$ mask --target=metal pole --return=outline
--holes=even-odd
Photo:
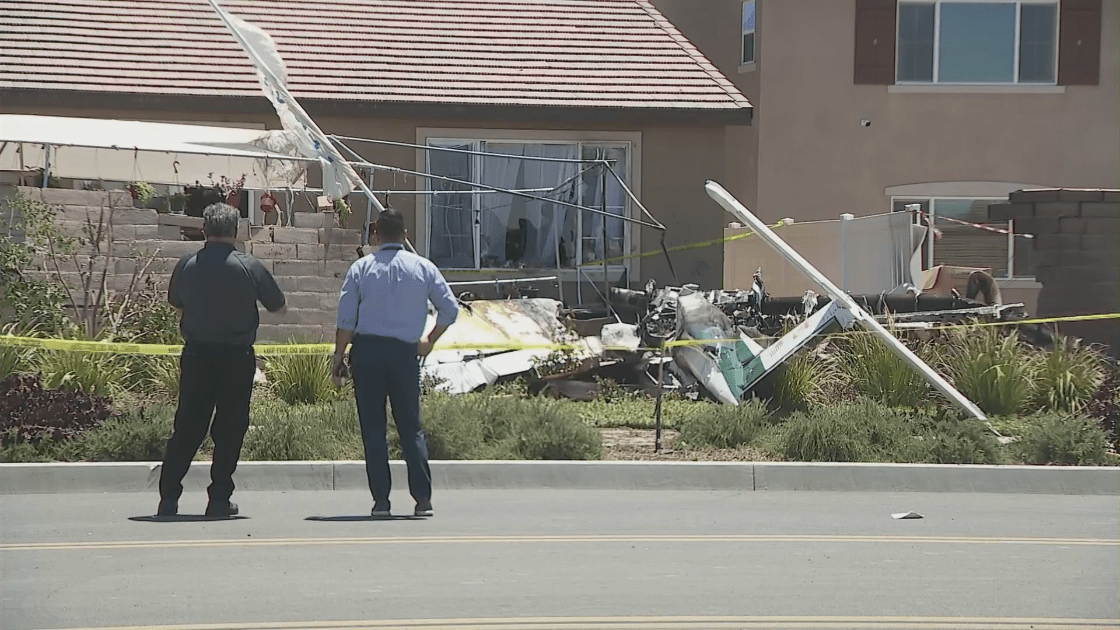
[[[665,351],[664,346],[662,346],[658,371],[658,379],[655,406],[655,452],[659,452],[662,447],[661,441],[662,431],[662,398]]]
[[[836,304],[850,313],[854,320],[880,338],[897,355],[917,370],[937,389],[963,410],[983,421],[988,421],[983,412],[911,351],[872,317],[862,310],[855,301],[809,263],[719,184],[710,180],[704,185],[708,195],[727,211],[748,225],[775,250],[828,293]]]
[[[45,162],[41,187],[43,189],[49,188],[49,180],[51,168],[50,154],[52,146],[48,144],[44,145]]]
[[[607,167],[604,162],[600,168],[601,191],[602,231],[602,264],[604,276],[604,298],[608,314],[612,312],[610,300],[610,292],[607,256],[608,245],[607,224],[607,218],[608,214],[607,205],[607,192],[606,188],[607,180]]]
[[[850,213],[845,213],[840,215],[841,223],[840,222],[841,236],[841,287],[845,292],[849,292],[848,273],[848,242],[850,221],[854,219],[854,215]]]

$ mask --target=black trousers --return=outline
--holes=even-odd
[[[228,501],[234,490],[233,474],[237,466],[244,437],[249,425],[249,407],[256,367],[253,347],[187,343],[180,358],[180,378],[179,403],[175,417],[173,434],[168,441],[160,479],[161,500],[177,501],[183,491],[182,481],[189,469],[192,460],[209,432],[215,445],[208,493],[211,501]]]
[[[387,424],[386,399],[390,402],[393,416],[400,438],[402,453],[407,465],[410,494],[417,502],[428,501],[431,497],[431,479],[425,435],[420,425],[419,412],[420,382],[419,363],[416,344],[404,342],[395,338],[363,335],[355,337],[352,343],[350,358],[360,425],[364,446],[369,486],[375,502],[388,502],[391,484],[386,435]]]

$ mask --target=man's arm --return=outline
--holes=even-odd
[[[350,267],[345,276],[339,297],[335,347],[332,363],[332,374],[337,384],[346,376],[345,365],[345,350],[352,340],[357,327],[360,298],[358,282],[357,263]]]
[[[433,265],[429,268],[428,298],[436,308],[437,312],[435,325],[428,335],[420,340],[418,344],[418,355],[427,357],[438,340],[458,317],[458,305],[449,286],[437,268]]]
[[[182,270],[188,257],[183,257],[177,263],[172,272],[168,287],[168,301],[176,310],[181,319],[184,308],[184,303],[182,294],[181,279]]]
[[[284,313],[287,309],[286,299],[271,273],[261,264],[259,260],[253,259],[253,272],[257,286],[258,300],[269,312],[278,313]]]

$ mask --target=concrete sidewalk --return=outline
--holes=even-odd
[[[1120,495],[1120,467],[1061,467],[906,464],[751,462],[451,461],[434,461],[431,465],[436,489],[544,489],[781,491],[952,492],[1093,495]],[[0,494],[107,492],[144,492],[156,489],[161,467],[159,462],[126,463],[48,463],[0,464]],[[239,491],[358,490],[368,488],[363,461],[315,462],[241,462],[234,478]],[[209,483],[209,462],[195,461],[184,483],[186,490],[203,490]],[[405,489],[407,479],[403,461],[392,462],[394,488]]]

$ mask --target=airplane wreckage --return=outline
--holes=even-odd
[[[537,298],[463,301],[464,312],[427,359],[422,372],[437,381],[437,389],[454,393],[473,391],[519,375],[531,374],[530,392],[591,400],[597,393],[596,377],[608,378],[659,395],[662,390],[677,390],[735,406],[765,382],[765,377],[820,335],[859,327],[876,336],[963,412],[985,421],[983,412],[918,357],[884,326],[887,321],[896,330],[929,328],[938,324],[975,320],[1012,321],[1027,317],[1022,304],[990,305],[954,294],[929,296],[906,285],[901,291],[876,295],[850,295],[842,291],[715,182],[706,183],[706,192],[722,207],[753,230],[824,292],[821,296],[812,291],[799,298],[772,298],[766,293],[760,269],[749,290],[701,290],[697,285],[658,288],[652,280],[643,291],[610,288],[611,318],[583,319],[556,300]],[[541,376],[533,369],[559,346],[567,349],[577,367]]]

